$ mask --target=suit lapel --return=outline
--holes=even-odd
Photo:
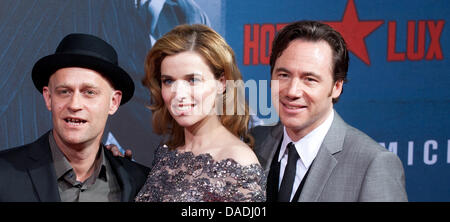
[[[264,170],[264,174],[268,176],[267,181],[266,194],[268,202],[276,201],[278,192],[279,164],[277,164],[276,155],[278,152],[280,143],[281,143],[283,135],[283,126],[280,122],[273,127],[270,127],[270,132],[263,136],[267,136],[258,148],[256,154]]]
[[[124,168],[120,162],[116,160],[113,156],[111,152],[105,151],[105,155],[109,162],[114,172],[121,187],[121,201],[124,202],[128,202],[134,200],[134,196],[132,195],[136,192],[133,192],[133,187],[134,181],[129,175]]]
[[[279,179],[280,165],[278,161],[278,156],[280,148],[281,140],[279,144],[279,146],[275,149],[277,149],[274,155],[273,155],[269,173],[268,174],[267,181],[266,198],[267,202],[276,202],[278,198],[278,191]]]
[[[337,161],[324,145],[322,145],[310,170],[310,174],[306,180],[302,191],[300,195],[299,202],[308,202],[317,201],[320,196],[325,185],[333,170],[337,163]]]
[[[339,161],[333,156],[342,150],[344,140],[346,132],[346,125],[339,115],[334,110],[334,117],[333,122],[329,130],[326,135],[317,155],[311,167],[310,172],[307,179],[305,183],[299,199],[300,202],[306,202],[319,201],[323,190],[333,170]]]
[[[261,149],[259,153],[258,153],[260,161],[265,171],[265,174],[268,175],[271,167],[272,161],[278,149],[279,145],[282,140],[283,134],[283,126],[280,122],[277,125],[271,128],[271,131],[268,136],[261,145]]]
[[[51,154],[50,146],[48,140],[49,132],[40,138],[35,143],[31,144],[29,148],[28,155],[30,160],[28,164],[28,172],[35,190],[38,196],[40,201],[45,202],[59,202],[60,198],[57,183],[56,175]]]
[[[29,147],[28,155],[30,160],[28,164],[28,171],[35,190],[40,201],[45,202],[59,202],[61,201],[57,185],[57,180],[50,149],[49,141],[48,140],[49,132],[44,135]],[[134,183],[132,179],[125,170],[121,163],[114,159],[111,152],[104,152],[106,157],[110,163],[116,175],[121,188],[122,195],[121,198],[122,201],[129,201],[134,199],[133,192],[133,188],[132,184]]]

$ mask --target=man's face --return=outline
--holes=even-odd
[[[52,117],[54,130],[53,131],[56,142],[60,145],[63,144],[68,147],[84,147],[88,145],[100,142],[108,116],[114,114],[119,107],[122,94],[121,91],[114,90],[106,79],[102,75],[95,71],[83,68],[71,67],[57,70],[49,79],[49,84],[43,88],[43,94],[47,107],[52,113]]]
[[[342,81],[333,82],[332,69],[332,52],[330,46],[324,41],[312,42],[299,39],[291,42],[276,61],[274,67],[272,75],[272,80],[278,80],[279,85],[278,90],[274,86],[272,89],[272,99],[277,110],[278,110],[281,121],[286,128],[288,134],[293,140],[297,141],[319,126],[326,118],[333,108],[332,98],[337,98],[340,94],[342,90]]]

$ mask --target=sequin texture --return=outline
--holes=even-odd
[[[265,192],[267,179],[260,164],[252,164],[244,167],[232,159],[226,159],[219,161],[215,161],[210,154],[205,154],[195,155],[191,152],[179,152],[162,146],[158,148],[155,157],[157,161],[152,170],[149,174],[146,182],[134,200],[138,202],[246,202],[262,202],[266,200]]]

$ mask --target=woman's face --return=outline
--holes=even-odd
[[[192,51],[188,51],[165,57],[162,62],[161,67],[161,83],[162,95],[165,105],[172,116],[181,127],[189,127],[201,121],[210,115],[216,115],[215,110],[215,106],[216,96],[224,91],[225,81],[216,80],[213,73],[201,55]]]

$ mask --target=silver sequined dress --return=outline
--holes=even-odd
[[[169,150],[166,146],[161,146],[156,152],[155,158],[156,162],[153,168],[149,174],[146,182],[134,200],[138,202],[209,202],[213,201],[228,202],[263,202],[266,198],[265,194],[266,178],[262,168],[259,164],[254,164],[246,166],[241,165],[232,159],[226,159],[219,161],[215,161],[210,154],[205,154],[195,155],[191,152],[179,152],[176,150]]]

